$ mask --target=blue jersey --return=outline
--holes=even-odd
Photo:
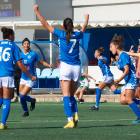
[[[20,55],[20,51],[18,47],[19,46],[17,46],[12,42],[9,40],[4,40],[0,42],[0,77],[14,76],[14,63],[12,62],[20,60],[21,59]]]
[[[137,77],[136,76],[136,71],[134,66],[129,55],[127,53],[123,52],[121,52],[121,53],[118,60],[118,69],[119,69],[124,72],[125,71],[124,67],[125,65],[129,65],[129,72],[125,78],[124,79],[126,83],[137,83],[138,85],[138,81],[139,81]]]
[[[70,42],[67,42],[66,37],[66,32],[64,31],[59,30],[54,28],[54,36],[55,34],[58,38],[59,45],[60,51],[60,60],[68,64],[73,65],[80,65],[81,63],[79,57],[79,40],[83,38],[83,32],[81,31],[73,32],[71,36]]]
[[[116,60],[114,64],[114,62],[113,61],[112,66],[117,66],[115,63],[117,63],[118,65],[118,62]]]
[[[27,54],[24,54],[24,52],[21,52],[21,57],[23,58],[22,61],[25,66],[30,74],[33,76],[36,76],[36,69],[35,65],[36,61],[40,61],[40,58],[36,52],[30,50]],[[31,80],[23,71],[21,77],[21,78],[25,80]]]
[[[113,76],[112,72],[111,74],[110,68],[108,62],[105,62],[101,59],[98,60],[98,65],[101,69],[103,76]],[[102,58],[107,60],[107,58],[103,56],[102,57]]]

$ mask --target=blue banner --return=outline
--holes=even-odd
[[[0,12],[0,18],[7,17],[12,17],[12,11],[2,11],[4,12]]]

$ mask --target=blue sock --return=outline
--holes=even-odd
[[[11,99],[3,99],[3,105],[2,112],[1,123],[5,125],[6,123],[6,121],[8,117],[10,110],[10,105]]]
[[[64,109],[65,113],[67,117],[67,118],[72,117],[72,113],[71,106],[70,97],[66,96],[64,98],[63,96]]]
[[[71,108],[74,115],[75,115],[76,111],[78,114],[77,104],[75,99],[74,96],[71,96],[70,98],[71,104]]]
[[[3,98],[0,98],[0,109],[1,107],[3,102]]]
[[[101,95],[101,91],[98,87],[96,90],[96,102],[95,106],[97,106],[98,108],[99,104],[99,103]]]
[[[117,90],[117,89],[112,92],[115,94],[121,94],[121,90]]]
[[[24,95],[20,94],[19,93],[20,101],[21,105],[24,111],[24,112],[28,112],[28,109],[26,101],[24,99]]]
[[[138,107],[136,103],[134,102],[133,102],[130,104],[129,105],[133,111],[137,116],[139,119],[140,117],[140,112]]]
[[[34,99],[27,95],[22,95],[22,97],[25,101],[32,102],[33,102]],[[20,93],[20,95],[21,95],[21,94]]]
[[[133,99],[133,100],[136,104],[140,104],[140,100],[136,99]]]

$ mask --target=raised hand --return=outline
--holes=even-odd
[[[134,45],[131,45],[131,49],[133,49]]]
[[[89,14],[84,14],[85,19],[88,19],[89,18]]]
[[[36,5],[33,7],[34,11],[38,11],[39,6],[37,5]]]

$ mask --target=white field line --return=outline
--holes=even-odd
[[[8,120],[7,123],[50,123],[63,122],[68,122],[66,121],[59,120],[51,121],[47,120],[45,121],[37,120],[31,121],[33,120],[27,121],[18,121],[10,120],[12,121]],[[102,122],[100,121],[104,122],[115,121],[131,121],[135,119],[116,119],[114,120],[79,120],[79,122]]]
[[[40,105],[53,106],[63,106],[63,104],[36,104],[36,106]],[[98,105],[101,106],[116,106],[125,107],[129,105]],[[85,105],[81,104],[83,105],[78,105],[78,107],[81,106],[81,107],[84,106],[93,106],[94,104],[89,105]],[[13,103],[10,105],[21,105],[19,104],[13,104]]]

